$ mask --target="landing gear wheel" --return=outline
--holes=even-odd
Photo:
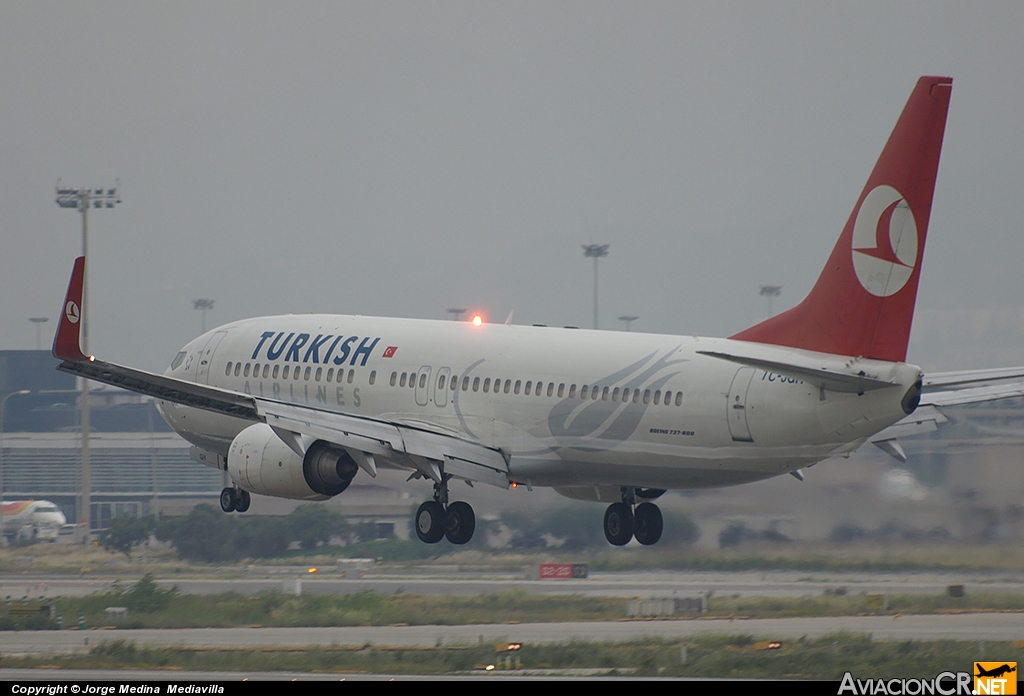
[[[632,539],[634,530],[634,517],[629,505],[625,503],[614,503],[607,508],[604,519],[604,530],[606,538],[612,545],[621,546],[626,544]]]
[[[641,545],[653,545],[660,539],[663,529],[663,516],[658,506],[652,503],[646,502],[637,506],[634,513],[635,523],[634,536]]]
[[[446,512],[445,529],[445,536],[451,544],[461,545],[467,543],[472,537],[475,530],[475,514],[471,506],[467,503],[459,501],[449,505]]]
[[[220,506],[225,513],[233,512],[236,508],[237,502],[236,496],[233,488],[224,488],[220,495]]]
[[[446,518],[445,511],[441,504],[435,501],[426,501],[418,507],[414,521],[414,525],[418,538],[425,543],[437,543],[445,536]]]
[[[235,492],[236,503],[235,506],[235,511],[242,513],[246,512],[249,508],[251,503],[251,497],[248,491],[238,488]]]

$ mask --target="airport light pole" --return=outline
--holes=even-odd
[[[608,250],[610,245],[606,244],[603,245],[593,244],[582,245],[585,258],[594,258],[594,330],[598,329],[598,259],[608,256]]]
[[[617,317],[619,320],[625,323],[625,331],[628,332],[630,331],[631,323],[639,318],[639,316],[631,315],[625,315]]]
[[[761,285],[759,288],[759,295],[768,298],[769,317],[773,316],[773,298],[778,297],[781,293],[782,285]]]
[[[461,315],[465,313],[468,309],[460,308],[447,308],[446,312],[453,315],[455,321],[461,321]]]
[[[36,337],[36,350],[38,351],[42,349],[41,338],[41,325],[48,321],[48,317],[30,317],[29,321],[35,325]]]
[[[215,301],[212,299],[195,299],[193,302],[193,310],[201,310],[201,320],[202,334],[206,334],[206,312],[209,310],[213,310]]]
[[[119,180],[115,180],[115,186],[111,188],[76,188],[62,187],[59,179],[56,186],[56,203],[60,208],[75,209],[81,213],[82,225],[82,255],[86,260],[83,276],[83,292],[81,312],[80,336],[81,350],[85,355],[89,355],[87,317],[89,309],[87,276],[88,262],[87,250],[88,234],[88,209],[111,209],[121,202],[119,190],[120,186]],[[81,457],[82,497],[80,516],[80,526],[84,526],[86,539],[91,532],[90,426],[89,409],[89,381],[83,377],[81,393],[81,413],[82,453]]]
[[[0,533],[2,533],[2,508],[4,501],[3,478],[3,456],[5,425],[6,405],[8,400],[14,396],[31,394],[31,390],[24,389],[7,394],[0,402]]]

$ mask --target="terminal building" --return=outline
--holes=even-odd
[[[221,472],[190,460],[189,444],[167,426],[151,399],[125,391],[94,385],[90,393],[90,433],[91,524],[94,531],[106,528],[113,517],[126,513],[142,515],[180,509],[201,502],[215,503],[223,485]],[[77,406],[80,395],[76,377],[57,371],[58,362],[47,350],[0,351],[0,476],[3,500],[46,499],[58,504],[70,523],[81,520],[81,416]]]

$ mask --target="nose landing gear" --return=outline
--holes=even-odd
[[[641,545],[653,545],[660,539],[663,529],[663,517],[659,507],[652,502],[645,502],[635,506],[636,492],[634,488],[622,487],[622,502],[612,504],[607,508],[604,519],[604,532],[609,543],[618,546],[624,546],[634,537]]]

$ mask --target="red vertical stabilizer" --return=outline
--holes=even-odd
[[[925,76],[918,81],[849,218],[826,265],[808,296],[798,306],[734,335],[733,339],[794,347],[821,352],[897,362],[905,361],[952,84],[952,78]]]

